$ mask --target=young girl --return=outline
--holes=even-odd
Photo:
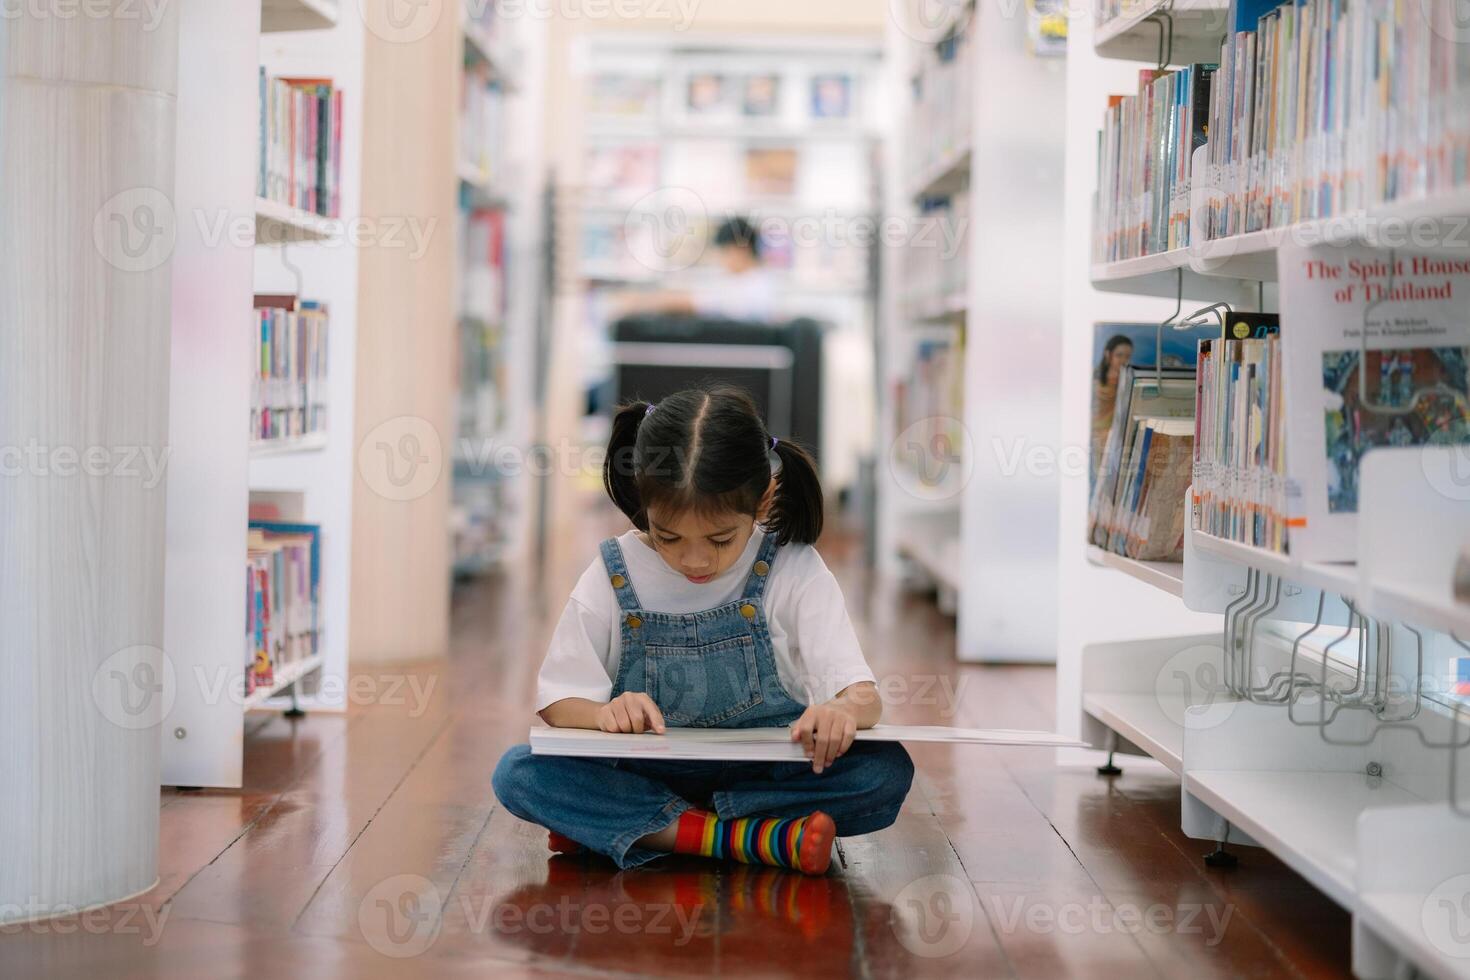
[[[893,823],[912,780],[912,761],[898,743],[854,742],[854,733],[878,722],[882,707],[834,577],[812,546],[823,526],[822,492],[812,459],[802,448],[769,436],[750,397],[732,388],[682,391],[655,405],[635,402],[618,410],[603,471],[607,493],[637,528],[602,543],[600,556],[579,579],[557,627],[538,680],[537,711],[550,726],[661,734],[670,726],[730,728],[788,726],[811,763],[707,762],[534,756],[526,745],[515,746],[501,759],[493,778],[494,793],[511,813],[549,828],[552,851],[591,848],[628,869],[671,851],[775,865],[817,875],[827,871],[834,837],[870,833]]]

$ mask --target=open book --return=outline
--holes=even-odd
[[[594,730],[536,726],[530,729],[530,743],[533,754],[602,757],[624,757],[681,760],[765,761],[807,761],[800,743],[791,741],[788,727],[733,729],[707,728],[668,728],[665,735],[608,733]],[[858,741],[902,741],[959,743],[1010,746],[1087,747],[1087,743],[1051,732],[998,729],[977,729],[940,726],[880,725],[855,733]]]

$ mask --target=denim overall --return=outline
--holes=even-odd
[[[623,868],[637,866],[661,854],[635,845],[638,840],[667,826],[694,805],[712,811],[723,820],[749,816],[797,817],[821,808],[834,818],[839,836],[868,833],[892,824],[910,785],[914,767],[902,745],[889,742],[858,742],[819,775],[807,763],[691,761],[534,756],[527,745],[513,746],[497,765],[492,784],[501,803],[516,816],[552,829],[614,859]],[[805,711],[805,704],[791,697],[780,682],[763,601],[764,587],[779,552],[775,536],[766,534],[738,600],[692,614],[661,613],[642,608],[617,540],[603,541],[600,551],[620,608],[621,657],[611,697],[631,691],[647,693],[658,706],[668,727],[775,727],[789,725]]]
[[[649,694],[670,727],[777,727],[790,724],[802,714],[806,705],[791,698],[780,682],[763,603],[764,588],[777,552],[775,536],[764,536],[741,596],[732,602],[693,614],[658,613],[642,609],[617,540],[604,540],[600,550],[621,610],[621,658],[612,698],[629,691]]]

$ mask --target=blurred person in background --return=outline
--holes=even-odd
[[[692,313],[703,317],[765,322],[775,319],[777,306],[776,283],[770,271],[763,265],[759,233],[752,223],[743,217],[734,216],[719,224],[712,241],[717,259],[715,268],[702,273],[688,289],[630,293],[623,296],[621,306],[624,315],[638,313]]]

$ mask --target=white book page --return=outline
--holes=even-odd
[[[611,733],[582,729],[537,727],[530,729],[530,742],[534,753],[584,756],[701,759],[804,760],[801,744],[791,741],[788,728],[720,729],[698,728],[669,728],[664,735]],[[857,732],[858,741],[904,741],[1023,746],[1066,747],[1086,747],[1086,743],[1051,732],[997,729],[952,728],[945,726],[881,725]]]

